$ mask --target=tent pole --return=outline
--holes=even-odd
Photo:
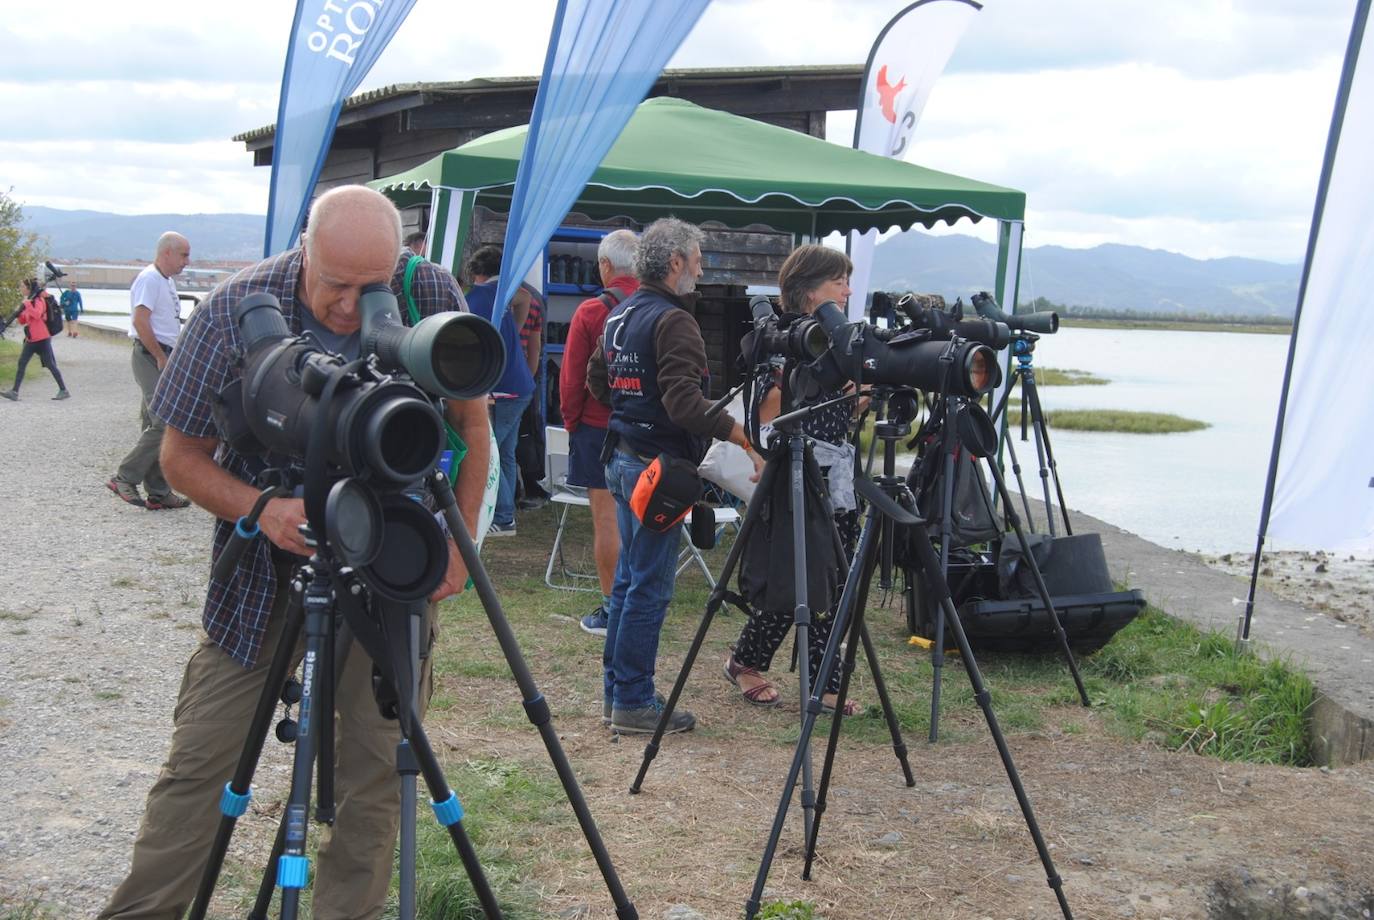
[[[996,280],[996,297],[1004,312],[1015,313],[1019,287],[1020,266],[1024,228],[1023,221],[998,220],[998,250]],[[1000,403],[1003,394],[1011,386],[1011,352],[1008,348],[1001,357],[1003,377],[1002,382],[995,393],[990,395],[990,409]],[[998,450],[996,460],[1000,469],[1005,470],[1003,458],[1007,427],[1008,411],[998,421],[999,431]]]
[[[1236,645],[1238,652],[1248,648],[1256,587],[1262,550],[1267,532],[1275,489],[1285,419],[1301,317],[1330,181],[1363,37],[1370,11],[1371,0],[1358,0],[1337,95],[1317,192],[1305,260],[1295,311],[1266,480],[1256,547],[1245,609],[1238,625]]]

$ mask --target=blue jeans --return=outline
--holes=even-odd
[[[498,446],[500,461],[500,479],[492,523],[505,526],[513,524],[515,515],[515,481],[519,472],[516,457],[516,447],[518,440],[521,417],[532,399],[533,394],[520,397],[495,399],[492,411],[492,430]]]
[[[681,530],[678,526],[665,535],[643,528],[629,505],[634,487],[646,464],[617,450],[606,467],[606,484],[615,500],[621,546],[610,603],[603,657],[605,699],[620,709],[647,706],[654,698],[654,672],[660,632],[674,589]]]

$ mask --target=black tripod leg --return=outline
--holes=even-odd
[[[1032,409],[1032,421],[1036,425],[1037,437],[1043,439],[1045,457],[1043,462],[1048,466],[1049,474],[1053,481],[1060,507],[1066,535],[1073,535],[1061,483],[1053,453],[1048,428],[1045,421],[1033,372],[1027,372],[1026,392],[1030,394]],[[1048,506],[1046,512],[1050,514]]]
[[[838,747],[844,715],[844,704],[848,697],[849,683],[854,669],[858,644],[855,640],[855,625],[862,629],[867,598],[865,590],[859,600],[854,615],[849,625],[844,657],[841,666],[841,680],[837,694],[823,764],[821,781],[816,799],[814,820],[809,827],[804,827],[805,857],[801,879],[809,881],[819,830],[827,799],[830,779],[833,774],[833,766]],[[824,690],[825,684],[818,681],[815,697],[817,707]]]
[[[915,785],[914,777],[908,759],[908,753],[901,731],[899,721],[887,690],[869,632],[865,622],[859,632],[874,685],[891,736],[894,754],[901,766],[906,787],[911,787]]]
[[[502,610],[489,576],[482,563],[467,527],[458,511],[455,498],[445,475],[440,471],[430,477],[431,492],[440,508],[481,601],[491,626],[522,695],[522,700],[527,716],[539,733],[616,907],[619,920],[635,920],[639,914],[625,892],[552,723],[549,706],[535,684],[513,631]]]
[[[1062,878],[1058,875],[1007,745],[991,706],[991,695],[984,684],[961,623],[955,613],[947,585],[937,578],[939,573],[939,561],[932,548],[924,525],[913,525],[918,537],[914,544],[930,588],[937,593],[939,602],[946,611],[976,700],[983,714],[1047,876],[1047,882],[1054,891],[1064,918],[1071,920],[1072,914],[1063,891]]]
[[[749,900],[745,906],[745,920],[751,920],[759,912],[763,892],[802,765],[807,753],[810,737],[821,709],[818,695],[812,697],[805,710],[799,739],[784,782],[784,786]],[[832,641],[828,643],[818,671],[820,675],[829,675],[836,665],[838,646],[835,636],[847,630],[851,613],[854,609],[858,588],[856,578],[850,577],[846,583],[835,614],[836,620],[832,633]],[[851,568],[864,574],[863,581],[867,581],[874,569],[876,562],[877,535],[881,519],[876,507],[870,506],[868,517],[861,535],[855,563]]]
[[[1033,532],[1035,528],[1034,518],[1031,512],[1021,466],[1014,447],[1014,438],[1008,436],[1003,439],[1003,444],[1011,461],[1013,472],[1017,482],[1027,525]]]
[[[211,852],[189,915],[192,920],[202,920],[205,916],[237,819],[246,812],[251,796],[251,784],[267,735],[275,708],[290,670],[295,648],[304,622],[302,587],[299,581],[293,581],[281,639],[275,652],[233,777],[226,785],[220,801],[221,818]],[[272,886],[268,884],[269,899]]]
[[[290,793],[284,812],[285,837],[281,856],[277,859],[277,884],[281,889],[281,920],[295,920],[299,910],[300,893],[309,880],[309,857],[305,855],[314,761],[317,754],[332,758],[333,751],[319,751],[321,722],[333,720],[333,710],[324,710],[321,705],[321,683],[332,684],[334,674],[323,670],[323,659],[331,656],[325,651],[334,640],[333,590],[327,561],[318,555],[312,559],[311,578],[304,597],[306,642],[302,668],[302,691],[299,709],[299,730],[296,742]]]
[[[1042,486],[1048,530],[1051,537],[1057,536],[1050,492],[1050,480],[1051,472],[1046,451],[1047,433],[1032,370],[1028,369],[1023,372],[1024,406],[1029,409],[1038,463],[1038,471]],[[1060,496],[1061,509],[1067,528],[1067,509],[1063,506],[1062,492]]]
[[[1070,647],[1064,627],[1054,606],[1047,586],[1037,563],[1026,542],[1026,535],[1017,516],[1011,506],[1004,477],[991,461],[988,465],[999,493],[1006,504],[1007,516],[1023,549],[1040,598],[1050,615],[1054,630],[1072,677],[1080,696],[1083,706],[1090,707],[1091,703],[1077,666],[1075,657]]]
[[[669,719],[674,711],[710,626],[726,597],[729,583],[758,517],[757,509],[764,501],[780,469],[781,457],[770,457],[760,475],[760,480],[741,520],[741,527],[732,545],[721,573],[708,600],[704,613],[650,740],[646,745],[641,764],[629,791],[633,794],[639,793],[650,765],[656,756]]]
[[[412,730],[406,739],[419,772],[424,778],[431,795],[431,802],[436,818],[448,831],[486,917],[493,920],[502,916],[500,907],[485,875],[476,852],[462,825],[463,810],[455,794],[449,786],[421,724],[415,719]]]
[[[953,452],[956,446],[950,410],[950,400],[946,399],[945,418],[940,448],[943,453],[943,475],[941,485],[942,498],[941,502],[939,570],[942,583],[947,583],[947,578],[950,543],[952,539],[954,478],[956,465]],[[934,744],[938,739],[938,727],[942,688],[942,676],[945,653],[944,646],[945,612],[942,606],[936,609],[935,635],[931,651],[933,671],[928,741]]]

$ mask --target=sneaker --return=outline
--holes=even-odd
[[[599,606],[593,612],[582,617],[580,621],[580,627],[586,633],[605,638],[607,632],[608,618],[603,608]]]
[[[602,719],[603,725],[608,726],[612,723],[613,705],[610,699],[603,697],[603,712]],[[664,697],[661,693],[655,692],[655,699],[656,703],[660,708],[667,704]]]
[[[611,730],[621,733],[633,733],[650,734],[655,731],[664,708],[663,704],[656,699],[646,706],[632,708],[612,707]],[[695,716],[686,710],[674,710],[664,730],[665,735],[692,730],[695,725]]]
[[[72,395],[64,388],[59,390],[57,394],[51,399],[56,400],[67,400]]]
[[[11,401],[19,401],[19,394],[17,390],[11,389],[12,390],[0,392],[0,396]]]
[[[145,502],[136,485],[121,480],[116,477],[109,480],[106,484],[107,488],[118,497],[129,504],[141,507],[145,507]]]
[[[189,507],[191,502],[185,498],[169,491],[166,495],[156,496],[149,495],[144,506],[150,511],[165,510],[175,510]]]
[[[515,523],[513,522],[503,525],[493,522],[490,526],[486,536],[490,537],[500,537],[515,536],[517,532]]]
[[[516,504],[518,510],[527,511],[534,511],[540,509],[547,503],[547,499],[539,497],[526,497],[518,500]]]

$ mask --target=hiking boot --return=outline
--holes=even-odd
[[[516,524],[513,521],[504,525],[494,522],[491,524],[487,533],[487,537],[501,537],[516,536]]]
[[[185,509],[192,504],[189,500],[170,491],[164,495],[156,496],[149,495],[145,502],[145,506],[149,511]]]
[[[604,638],[607,634],[608,618],[603,608],[599,606],[592,612],[580,618],[580,628],[586,633]]]
[[[645,706],[632,708],[612,707],[611,726],[613,731],[621,733],[654,733],[665,706],[656,698],[653,702]],[[692,730],[695,725],[695,716],[686,710],[674,710],[664,730],[665,735]]]
[[[64,400],[69,399],[71,395],[68,390],[64,388],[59,390],[57,394],[51,400]]]
[[[118,497],[129,504],[141,507],[145,507],[145,502],[136,485],[119,479],[115,477],[110,479],[106,484],[107,488]]]
[[[11,389],[12,390],[0,392],[0,397],[13,401],[19,401],[19,394],[17,390]]]

